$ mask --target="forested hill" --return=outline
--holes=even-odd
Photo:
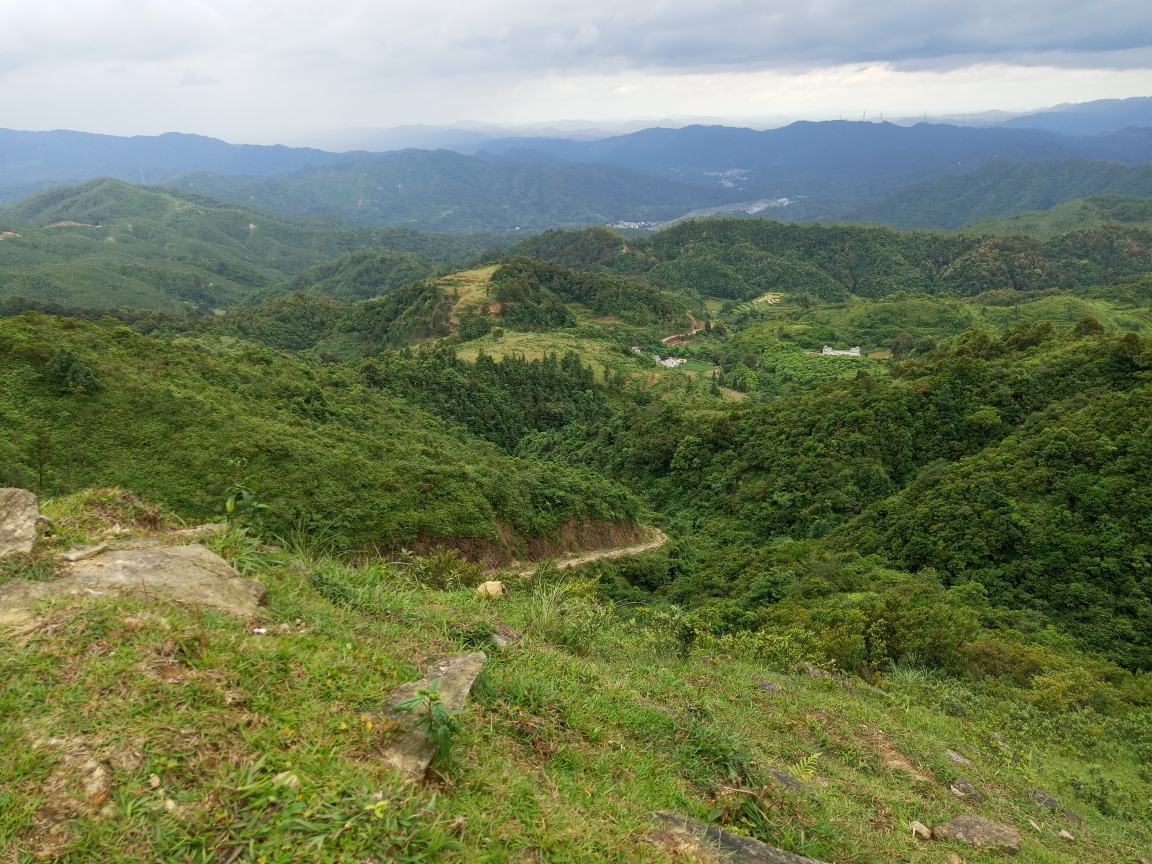
[[[152,189],[101,177],[79,185],[43,190],[16,204],[0,206],[0,296],[15,296],[71,306],[106,308],[124,306],[183,312],[193,307],[208,311],[233,305],[265,293],[311,267],[361,248],[377,254],[371,274],[362,274],[350,297],[374,296],[399,284],[439,272],[442,266],[507,241],[502,234],[460,235],[426,234],[401,228],[362,228],[332,216],[287,216],[187,191]]]
[[[495,162],[446,151],[403,150],[390,153],[354,155],[323,167],[265,179],[251,179],[201,171],[172,181],[178,188],[212,193],[280,212],[301,214],[332,213],[360,225],[398,225],[430,231],[523,231],[622,220],[657,222],[673,219],[695,208],[737,199],[733,190],[700,188],[642,174],[614,164],[548,164],[530,161]]]
[[[766,219],[717,218],[685,221],[645,237],[626,238],[605,228],[544,232],[488,257],[530,255],[578,269],[636,275],[658,286],[726,300],[747,301],[771,291],[807,294],[832,302],[849,296],[882,297],[902,290],[968,296],[1005,288],[1022,291],[1108,284],[1117,278],[1143,273],[1152,267],[1152,227],[1142,223],[1100,225],[1044,238],[898,230],[884,226],[851,224],[788,224]]]
[[[880,200],[842,214],[842,218],[858,221],[880,221],[904,228],[923,227],[955,229],[977,220],[1012,215],[1026,211],[1046,209],[1070,200],[1101,194],[1152,197],[1152,163],[1131,166],[1112,161],[1075,159],[1016,162],[994,159],[976,171],[937,179],[902,189]],[[790,216],[782,208],[781,215]]]

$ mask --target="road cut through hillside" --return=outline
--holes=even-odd
[[[589,552],[562,559],[556,559],[555,564],[558,569],[564,569],[579,566],[599,560],[612,559],[636,555],[655,550],[664,545],[669,539],[660,529],[650,528],[648,538],[642,543],[625,547],[617,547]],[[518,572],[519,578],[528,578],[535,574],[540,564]]]

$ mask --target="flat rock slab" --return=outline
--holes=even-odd
[[[415,696],[418,689],[425,689],[435,678],[441,680],[438,690],[445,708],[450,712],[463,709],[475,681],[482,671],[487,656],[483,651],[470,654],[454,654],[441,659],[427,667],[425,677],[418,681],[401,684],[388,696],[382,716],[399,724],[401,731],[382,754],[384,760],[408,779],[419,781],[424,777],[436,754],[436,747],[428,741],[425,731],[416,727],[416,719],[420,710],[409,712],[395,712],[393,708],[401,702]]]
[[[34,494],[26,490],[7,487],[0,489],[0,558],[12,554],[31,553],[36,536],[36,525],[39,518],[38,500]]]
[[[961,815],[947,822],[936,825],[931,830],[932,838],[936,840],[947,839],[957,840],[974,847],[989,847],[1012,853],[1019,851],[1022,841],[1020,833],[1013,828],[979,816],[971,815]]]
[[[760,841],[706,824],[680,813],[658,811],[652,815],[674,829],[685,832],[695,837],[711,850],[718,850],[726,859],[734,864],[823,864],[815,859],[798,855],[770,846]]]
[[[183,546],[130,549],[107,549],[67,564],[63,578],[47,582],[12,580],[0,587],[0,624],[19,624],[31,620],[40,601],[50,598],[93,598],[128,595],[162,603],[177,602],[216,609],[241,617],[252,617],[260,614],[259,602],[264,595],[264,586],[256,580],[245,579],[223,559],[201,544]]]

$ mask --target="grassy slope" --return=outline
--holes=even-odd
[[[500,456],[494,448],[451,429],[417,409],[362,385],[354,368],[310,366],[254,349],[219,357],[147,337],[109,320],[96,326],[45,316],[25,316],[0,322],[4,468],[9,484],[38,483],[38,462],[46,463],[44,489],[115,483],[155,497],[201,519],[216,515],[226,486],[244,477],[270,507],[268,526],[286,534],[301,519],[349,546],[404,544],[416,538],[481,538],[500,544],[496,526],[505,525],[522,535],[543,535],[571,516],[626,519],[636,512],[626,492],[586,472],[569,472]],[[103,389],[92,395],[58,395],[40,377],[53,350],[67,346],[93,370]],[[227,459],[248,459],[246,470],[229,469]]]
[[[681,660],[666,630],[599,614],[577,581],[559,590],[550,579],[514,584],[509,598],[482,603],[472,591],[430,592],[386,565],[363,569],[323,558],[268,556],[255,574],[269,586],[267,636],[224,616],[125,600],[51,610],[42,625],[20,636],[0,636],[5,677],[0,687],[0,843],[9,862],[40,854],[63,862],[220,861],[238,849],[240,862],[396,860],[606,862],[680,860],[648,840],[653,809],[674,809],[840,864],[944,861],[953,850],[975,864],[1003,859],[949,843],[921,844],[907,830],[912,819],[931,824],[962,813],[976,813],[1017,826],[1024,838],[1021,860],[1051,864],[1133,861],[1150,850],[1147,777],[1138,777],[1132,721],[1044,712],[995,693],[910,673],[892,675],[884,694],[844,689],[830,680],[788,676],[804,654],[785,637],[703,641]],[[393,727],[373,714],[396,683],[416,679],[430,658],[476,647],[475,637],[497,616],[528,634],[519,648],[488,650],[487,682],[464,714],[452,761],[426,786],[401,784],[378,757]],[[119,495],[49,503],[61,533],[48,547],[96,538],[111,521],[138,535]],[[112,780],[108,801],[86,802],[78,773],[87,756],[103,762]],[[1040,786],[1076,812],[1082,823],[1031,804],[1030,789]],[[807,791],[791,794],[774,785],[768,770],[775,765],[803,777]],[[961,772],[986,799],[971,805],[947,790]],[[321,597],[306,575],[319,572],[340,591],[342,606]],[[299,789],[275,787],[271,779],[285,770],[298,775]],[[958,770],[944,749],[960,749],[977,763]],[[558,601],[569,608],[568,621],[597,621],[580,629],[554,617]],[[772,695],[758,688],[766,678],[782,688]],[[1075,843],[1056,838],[1059,829],[1071,830]]]

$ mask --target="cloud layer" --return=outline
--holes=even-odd
[[[727,83],[717,97],[730,103],[732,81],[743,81],[742,100],[751,103],[788,81],[818,88],[823,77],[832,91],[812,91],[817,104],[853,84],[849,79],[863,70],[881,70],[894,93],[913,79],[941,84],[940,73],[998,68],[1051,70],[1045,80],[1076,82],[1081,74],[1096,75],[1102,97],[1152,89],[1152,5],[1145,0],[974,0],[970,2],[823,0],[715,0],[708,2],[589,0],[444,0],[434,3],[388,0],[130,0],[0,0],[0,108],[15,122],[37,101],[43,117],[66,115],[82,90],[86,101],[102,89],[91,78],[98,69],[108,95],[96,101],[112,117],[146,116],[112,95],[167,101],[158,114],[179,109],[196,120],[199,100],[213,99],[224,118],[243,109],[254,122],[252,98],[273,113],[295,106],[330,124],[356,126],[461,119],[469,104],[500,109],[499,96],[552,104],[552,113],[514,119],[549,119],[579,110],[604,117],[634,108],[627,92],[669,92],[665,78],[708,90],[707,79]],[[714,113],[698,100],[679,109],[664,102],[650,113]],[[590,88],[599,94],[567,103],[554,101]],[[1037,96],[1028,107],[1075,98]],[[781,113],[771,106],[749,105],[750,112]],[[992,87],[982,108],[994,107],[997,91]],[[15,95],[8,83],[32,90]],[[265,127],[293,125],[279,118]],[[370,116],[357,118],[354,105]]]

